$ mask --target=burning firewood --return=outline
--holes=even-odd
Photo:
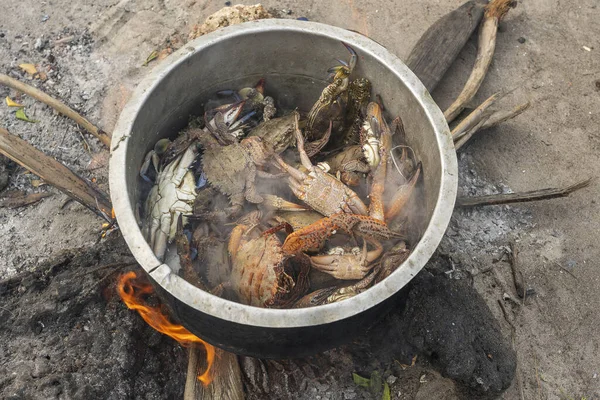
[[[242,400],[245,398],[241,377],[241,373],[237,355],[215,348],[215,354],[211,376],[212,380],[209,384],[205,384],[197,379],[198,370],[203,368],[204,360],[203,356],[205,352],[202,346],[192,345],[189,350],[189,356],[187,376],[184,396],[184,400],[207,400],[211,399]]]
[[[189,355],[188,370],[184,395],[184,400],[200,400],[217,399],[240,400],[244,398],[240,369],[236,355],[214,347],[196,336],[181,325],[173,323],[163,309],[159,306],[150,306],[145,299],[154,293],[152,285],[143,279],[138,278],[135,272],[131,271],[121,275],[118,281],[117,288],[119,295],[129,309],[136,310],[144,320],[153,328],[159,332],[169,336],[177,341],[182,345],[189,348]]]

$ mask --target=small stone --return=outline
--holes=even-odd
[[[47,15],[43,15],[41,19],[41,22],[46,22],[50,17]]]
[[[426,375],[424,374],[420,377],[419,382],[423,384],[423,383],[427,383],[428,382],[427,379]]]
[[[298,18],[297,19],[297,20],[302,21],[309,21],[308,18],[304,17],[300,17]]]
[[[523,37],[519,37],[517,40],[519,43],[524,44],[526,41],[527,40]]]
[[[34,333],[34,334],[38,335],[41,333],[45,326],[41,321],[35,321],[32,326],[32,330]]]
[[[389,385],[393,385],[397,380],[399,378],[395,377],[397,376],[391,375],[386,379],[386,381]]]
[[[286,10],[286,14],[289,15],[293,14],[292,13],[292,10],[290,9],[291,10]]]
[[[38,378],[47,375],[50,369],[50,366],[48,358],[44,357],[36,357],[31,375],[34,378]]]
[[[41,51],[46,47],[47,43],[48,42],[41,37],[38,37],[34,43],[34,49],[38,50],[36,51]]]
[[[354,390],[350,389],[345,391],[344,392],[344,400],[351,400],[356,399],[357,395],[357,394]]]
[[[228,7],[231,6],[232,2],[231,4],[231,1],[227,1],[223,4],[226,4],[224,5]]]

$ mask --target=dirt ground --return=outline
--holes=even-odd
[[[516,206],[457,211],[439,251],[448,256],[457,267],[446,274],[449,278],[471,280],[501,324],[505,336],[511,338],[511,327],[503,316],[497,300],[506,302],[509,318],[516,326],[513,344],[518,356],[518,375],[503,399],[600,399],[600,312],[600,272],[596,264],[600,224],[595,196],[600,191],[597,182],[566,199]],[[480,135],[459,156],[461,192],[466,195],[557,186],[600,175],[597,153],[600,147],[600,34],[598,1],[529,0],[518,4],[501,25],[494,62],[474,104],[499,91],[515,90],[502,101],[507,107],[530,99],[533,107],[520,117]],[[6,3],[0,16],[0,71],[21,79],[28,79],[17,66],[21,63],[35,63],[49,76],[45,82],[33,81],[37,86],[67,103],[110,132],[134,85],[155,65],[141,66],[151,51],[178,32],[186,36],[191,27],[222,7],[225,3],[194,0],[120,0],[39,2],[26,0]],[[97,241],[101,221],[77,203],[64,204],[67,197],[45,186],[33,188],[34,177],[9,164],[9,189],[22,188],[33,191],[51,190],[54,195],[33,206],[16,210],[0,209],[0,279],[33,269],[61,249],[92,245]],[[402,2],[335,0],[326,2],[308,1],[288,2],[262,1],[265,8],[273,8],[289,18],[302,17],[363,32],[403,59],[429,24],[464,1],[408,0]],[[14,119],[14,111],[0,105],[1,125],[59,160],[107,189],[107,170],[100,144],[45,106],[23,96],[28,116],[40,122],[33,124]],[[460,89],[474,60],[476,41],[471,40],[434,95],[443,109]],[[502,258],[503,250],[511,239],[516,240],[526,281],[537,292],[522,305],[514,305],[504,294],[517,299],[508,263]],[[15,93],[0,87],[0,98]]]

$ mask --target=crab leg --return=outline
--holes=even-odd
[[[311,171],[314,167],[311,162],[309,157],[306,152],[304,146],[304,139],[300,130],[299,125],[299,115],[295,113],[295,134],[297,142],[297,146],[300,157],[301,163],[307,170]]]
[[[420,172],[423,164],[419,163],[409,182],[401,186],[395,194],[390,202],[389,208],[385,214],[385,219],[388,221],[392,219],[397,216],[409,199],[413,192],[420,175]]]
[[[264,201],[263,197],[259,195],[254,184],[255,179],[257,174],[255,168],[250,168],[247,173],[246,180],[245,193],[245,197],[250,203],[259,204]]]
[[[283,211],[311,211],[311,209],[307,207],[300,205],[287,201],[282,198],[278,196],[269,194],[264,194],[264,200],[263,204],[271,209]]]
[[[324,244],[327,238],[334,234],[339,229],[351,234],[352,227],[359,221],[349,221],[349,223],[343,220],[341,225],[336,219],[330,217],[325,217],[311,224],[288,235],[281,249],[285,255],[293,255],[305,251],[313,249],[320,249]]]
[[[392,134],[385,120],[382,115],[381,107],[376,103],[370,103],[368,107],[367,116],[370,116],[374,122],[372,125],[380,131],[375,133],[380,139],[380,156],[381,160],[374,171],[372,185],[370,194],[369,215],[373,218],[384,222],[385,218],[383,196],[389,155],[392,144]]]
[[[332,121],[330,121],[329,127],[323,137],[319,139],[309,143],[307,143],[305,151],[309,157],[311,157],[317,154],[329,141],[331,135],[332,127]]]
[[[287,172],[291,177],[292,178],[301,181],[307,178],[308,175],[287,164],[279,155],[275,154],[274,153],[273,157],[279,166]]]

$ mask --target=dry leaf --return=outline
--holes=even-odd
[[[109,153],[104,151],[92,155],[92,156],[90,161],[85,170],[89,170],[89,171],[104,167],[108,165],[109,159]]]
[[[41,186],[46,185],[46,184],[47,183],[40,179],[32,179],[30,182],[33,187],[37,188]]]
[[[405,370],[411,367],[414,367],[417,360],[417,355],[415,355],[412,359],[411,364],[409,365],[403,364],[398,361],[399,360],[393,360],[403,369],[401,370]]]
[[[153,50],[149,56],[147,58],[143,64],[143,66],[147,66],[148,64],[149,63],[157,58],[159,54],[156,50]]]
[[[11,99],[7,96],[5,100],[8,107],[25,107],[21,104],[17,103]]]
[[[32,75],[34,75],[38,72],[34,64],[24,63],[25,64],[20,64],[19,67],[29,74]]]
[[[24,108],[19,108],[15,114],[16,118],[27,122],[34,123],[38,122],[37,120],[33,120],[27,117],[27,116],[24,111]]]

